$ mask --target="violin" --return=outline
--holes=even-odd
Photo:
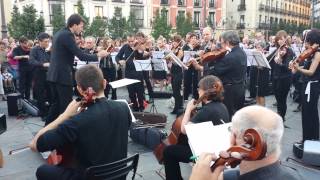
[[[159,163],[159,164],[163,164],[163,152],[165,148],[166,147],[170,145],[181,144],[187,143],[187,136],[181,132],[181,127],[184,114],[183,114],[176,118],[172,125],[170,134],[168,135],[166,139],[165,139],[157,146],[156,147],[153,152],[155,156]],[[208,90],[202,96],[197,99],[199,100],[194,101],[194,105],[201,103],[205,98],[207,98],[214,93],[216,92],[212,90]],[[196,114],[196,110],[195,110],[191,112],[191,117],[195,115]]]
[[[293,62],[289,64],[289,69],[291,69],[294,74],[296,71],[292,66],[292,64],[297,63],[299,64],[300,63],[304,61],[315,54],[316,51],[318,50],[319,46],[318,44],[313,44],[312,46],[305,50],[297,57],[292,61]]]
[[[224,57],[229,50],[228,50],[224,48],[221,48],[210,52],[208,52],[197,58],[195,58],[195,61],[200,64],[207,63],[213,61],[214,61],[223,57]],[[189,61],[187,64],[187,66],[191,66],[192,62],[193,61]]]
[[[266,155],[267,150],[267,146],[261,135],[254,129],[247,129],[244,134],[243,136],[244,142],[245,143],[240,145],[231,147],[226,151],[230,154],[235,152],[240,153],[240,159],[231,156],[227,158],[219,157],[211,167],[211,171],[213,172],[214,171],[216,167],[224,165],[229,166],[233,168],[237,166],[241,163],[242,160],[251,161],[259,160],[263,159]]]

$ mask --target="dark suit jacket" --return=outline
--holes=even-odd
[[[50,61],[50,65],[47,76],[47,80],[51,82],[59,83],[64,85],[73,86],[72,75],[72,68],[75,55],[82,61],[98,61],[97,55],[93,55],[87,54],[80,49],[76,44],[74,34],[67,28],[63,28],[55,34],[53,38],[51,56]]]
[[[217,76],[222,80],[223,84],[237,84],[244,83],[246,75],[247,62],[247,58],[245,52],[238,46],[234,46],[236,47],[232,48],[231,52],[226,55],[221,59],[217,60],[212,64],[209,65],[209,74],[211,74]]]

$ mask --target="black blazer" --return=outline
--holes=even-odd
[[[60,84],[72,86],[73,85],[72,76],[72,69],[74,61],[74,57],[76,56],[82,61],[98,61],[97,55],[93,55],[87,54],[80,49],[76,44],[74,34],[67,28],[63,28],[56,33],[53,38],[51,56],[50,60],[50,64],[47,75],[47,80],[51,82],[60,83]]]
[[[237,84],[244,83],[246,75],[247,61],[247,57],[245,53],[239,46],[236,46],[232,48],[231,52],[226,55],[221,59],[215,61],[214,64],[210,64],[211,66],[209,67],[210,71],[209,74],[215,75],[219,77],[223,83],[224,84]]]

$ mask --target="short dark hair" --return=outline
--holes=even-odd
[[[24,43],[28,42],[28,39],[26,37],[22,36],[19,38],[19,43]]]
[[[98,93],[104,90],[103,80],[104,80],[103,74],[101,70],[97,67],[94,65],[85,65],[76,71],[75,78],[78,86],[80,86],[82,90],[86,91],[90,86],[96,93]]]
[[[48,33],[42,32],[38,34],[40,35],[37,36],[37,38],[39,41],[43,41],[45,39],[49,39],[50,37],[50,35]]]
[[[320,30],[318,29],[310,29],[312,30],[308,32],[306,36],[306,40],[305,41],[309,43],[310,43],[310,45],[316,44],[320,44]]]
[[[221,101],[223,100],[223,96],[224,90],[223,85],[221,81],[218,77],[211,75],[207,75],[209,76],[206,76],[199,81],[198,86],[201,89],[205,91],[210,92],[208,98],[207,96],[207,100],[218,101],[222,102]]]
[[[73,26],[74,25],[78,25],[82,22],[85,23],[85,21],[81,15],[77,14],[73,14],[68,18],[67,23],[67,27],[69,28]]]
[[[198,36],[194,33],[192,32],[190,33],[189,34],[189,38],[191,38],[195,36],[196,37]]]
[[[177,34],[173,36],[172,39],[173,41],[178,43],[181,42],[182,38],[180,35]]]

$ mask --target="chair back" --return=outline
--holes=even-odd
[[[94,166],[92,166],[86,169],[85,175],[85,179],[90,180],[110,180],[117,179],[121,178],[126,179],[127,174],[131,171],[133,171],[132,180],[134,180],[137,168],[139,158],[139,154],[136,154],[132,156],[118,161],[106,164]]]

